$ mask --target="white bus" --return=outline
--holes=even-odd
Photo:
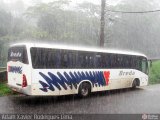
[[[74,46],[55,45],[43,44],[37,44],[33,43],[25,44],[14,44],[9,48],[8,55],[7,69],[8,77],[8,84],[12,90],[28,95],[43,96],[55,96],[71,94],[78,94],[83,97],[87,96],[92,92],[109,90],[134,87],[138,86],[144,86],[148,84],[148,66],[147,57],[143,54],[131,52],[115,50],[111,50],[82,48]]]

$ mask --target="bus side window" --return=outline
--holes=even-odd
[[[139,64],[138,57],[136,56],[132,56],[132,64],[131,68],[134,69],[140,70],[139,69]]]
[[[34,64],[34,68],[43,68],[44,64],[43,63],[43,59],[41,59],[43,56],[42,57],[43,53],[43,49],[38,49],[40,50],[36,49],[33,51],[35,52],[34,55],[34,61],[35,59]]]
[[[75,64],[76,60],[76,54],[75,56],[74,52],[69,52],[68,55],[68,68],[74,68],[76,66],[76,62]]]
[[[101,67],[103,68],[107,68],[108,67],[107,64],[107,58],[105,57],[108,57],[104,54],[101,54],[101,59],[100,57],[101,61]]]
[[[129,68],[129,61],[130,63],[128,56],[125,56],[125,64],[126,62],[125,67],[126,69]]]
[[[123,67],[122,64],[122,56],[121,55],[117,55],[117,68],[122,68]]]
[[[89,55],[88,53],[88,67],[90,68],[94,68],[94,56],[91,52]]]
[[[141,72],[142,68],[141,70],[142,67],[141,60],[140,56],[137,60],[137,66],[138,70],[140,70]]]
[[[101,60],[101,56],[102,55],[98,54],[96,55],[95,56],[95,61],[94,62],[95,68],[101,68],[101,63],[102,65]]]
[[[85,61],[84,62],[84,57],[82,52],[77,52],[76,55],[76,67],[79,68],[83,68],[83,64]]]
[[[90,55],[88,54],[83,54],[83,61],[82,66],[85,68],[90,68]]]
[[[45,56],[46,60],[46,67],[49,68],[53,68],[54,66],[54,54],[53,50],[49,50],[47,53],[46,57],[47,56],[46,58]]]
[[[106,58],[106,66],[107,68],[111,68],[111,55],[109,53]]]
[[[61,68],[61,51],[59,50],[55,50],[55,56],[54,57],[55,61],[54,59],[55,63],[53,64],[55,64],[55,68]]]
[[[114,54],[110,54],[110,64],[111,68],[115,68],[115,59]]]
[[[67,52],[63,50],[62,52],[61,50],[61,59],[62,57],[61,62],[61,68],[68,68],[68,52]]]

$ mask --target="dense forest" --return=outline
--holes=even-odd
[[[97,4],[87,1],[82,2],[74,4],[71,0],[55,0],[48,2],[43,2],[43,0],[33,0],[31,5],[27,5],[21,0],[12,0],[15,2],[9,3],[3,2],[6,0],[0,0],[0,66],[6,66],[7,51],[9,44],[26,41],[29,42],[51,42],[55,43],[66,44],[92,46],[99,46],[100,22],[101,13],[101,9],[100,0],[99,0],[99,4]],[[158,52],[159,50],[160,24],[159,20],[160,16],[160,12],[146,13],[132,13],[114,12],[114,10],[127,11],[143,11],[154,10],[160,8],[159,0],[154,0],[151,2],[148,0],[117,0],[116,4],[112,4],[108,1],[106,2],[105,27],[105,48],[118,49],[141,52],[145,54],[150,58],[159,58],[160,56]]]

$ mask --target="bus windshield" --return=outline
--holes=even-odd
[[[21,62],[25,64],[28,64],[28,60],[26,47],[24,46],[14,46],[16,47],[11,47],[8,52],[8,61],[17,61]]]

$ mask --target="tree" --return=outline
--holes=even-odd
[[[0,10],[0,22],[1,20],[0,25],[0,37],[4,36],[10,33],[11,31],[11,27],[12,15],[11,14],[4,11],[5,10]]]
[[[66,0],[64,1],[58,0],[60,1],[53,2],[46,4],[39,4],[28,9],[26,15],[29,17],[36,19],[37,23],[37,29],[41,29],[43,31],[47,32],[48,36],[47,37],[43,39],[48,39],[53,40],[59,42],[67,43],[82,44],[96,45],[99,37],[98,36],[98,30],[99,18],[98,20],[99,14],[99,6],[95,5],[91,3],[84,3],[80,4],[75,8],[70,9],[68,6],[69,6],[69,1],[67,2]]]
[[[15,15],[13,16],[19,17],[23,14],[25,10],[25,6],[23,0],[17,0],[12,6],[12,11],[11,12]]]
[[[105,40],[104,36],[105,37],[104,33],[105,25],[105,12],[106,0],[101,0],[101,19],[100,32],[100,46],[103,47],[104,45],[104,38]]]
[[[150,57],[159,56],[157,51],[159,51],[159,41],[160,33],[159,35],[160,27],[159,28],[160,21],[159,23],[160,16],[159,12],[149,13],[142,13],[144,14],[138,13],[123,13],[124,10],[125,12],[129,11],[133,12],[138,11],[143,11],[154,10],[159,8],[160,4],[157,0],[150,2],[151,1],[141,0],[137,0],[131,1],[127,0],[123,0],[120,2],[115,6],[116,5],[111,6],[111,5],[106,8],[110,10],[122,11],[122,12],[107,12],[107,15],[110,14],[110,16],[107,16],[106,20],[107,20],[105,31],[108,32],[106,33],[111,32],[112,33],[111,37],[110,37],[106,39],[112,42],[107,47],[125,50],[131,50],[144,53],[145,54],[150,58]]]

